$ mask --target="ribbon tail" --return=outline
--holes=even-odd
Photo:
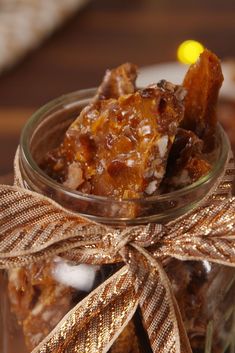
[[[145,250],[137,245],[132,244],[132,249],[129,250],[129,255],[128,262],[131,271],[135,277],[135,289],[140,297],[139,303],[142,314],[143,323],[148,335],[151,347],[154,353],[192,353],[179,309],[167,276],[161,264],[155,259]]]
[[[138,297],[135,292],[132,283],[132,277],[128,270],[128,266],[124,266],[90,294],[82,301],[73,308],[61,321],[55,328],[31,353],[61,353],[66,352],[89,353],[106,353],[110,348],[113,343],[134,315],[138,305]]]

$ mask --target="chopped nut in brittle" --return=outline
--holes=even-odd
[[[154,195],[164,175],[168,156],[171,147],[179,124],[183,117],[184,110],[183,101],[184,95],[181,87],[163,81],[158,85],[152,85],[147,88],[128,95],[124,95],[116,99],[100,100],[85,108],[67,131],[62,146],[48,154],[46,162],[47,170],[51,169],[51,175],[60,175],[64,185],[78,190],[84,193],[91,193],[96,195],[109,196],[116,198],[136,198],[145,195]]]
[[[183,86],[187,91],[187,94],[185,100],[185,114],[181,126],[195,132],[199,137],[203,139],[205,143],[204,147],[206,151],[211,151],[214,146],[214,140],[217,121],[217,115],[216,110],[219,91],[223,81],[223,76],[220,62],[216,55],[206,49],[201,55],[198,61],[193,65],[191,65],[184,79]]]

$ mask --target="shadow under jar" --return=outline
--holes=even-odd
[[[69,94],[51,102],[35,113],[27,123],[22,134],[20,148],[20,169],[24,182],[24,187],[48,196],[66,208],[95,221],[115,227],[120,227],[155,222],[163,224],[193,209],[209,191],[223,171],[229,149],[229,142],[222,128],[218,125],[217,134],[217,146],[214,155],[215,160],[211,172],[193,184],[183,189],[163,195],[121,201],[93,195],[87,195],[71,190],[49,178],[39,167],[45,154],[60,143],[67,128],[78,115],[81,109],[88,104],[95,91],[91,89]],[[106,265],[98,267],[71,263],[59,257],[23,268],[18,268],[0,273],[0,353],[28,353],[55,327],[62,317],[93,289],[107,278],[117,267]],[[210,353],[235,352],[234,344],[235,330],[235,269],[223,266],[212,264],[207,261],[190,261],[184,262],[174,259],[167,259],[165,268],[176,296],[191,344],[194,353]],[[128,346],[111,348],[109,352],[132,353],[147,353],[151,352],[147,336],[141,324],[141,315],[138,310],[131,324]],[[136,218],[127,218],[127,211],[131,206],[139,210]]]

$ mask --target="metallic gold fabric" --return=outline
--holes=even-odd
[[[121,230],[111,228],[93,222],[65,209],[46,197],[20,187],[22,181],[16,169],[16,186],[0,185],[0,268],[9,268],[15,266],[22,266],[57,254],[83,263],[98,264],[124,262],[122,268],[91,293],[68,313],[51,333],[34,349],[32,353],[60,353],[64,352],[93,353],[107,352],[113,343],[132,318],[138,305],[141,309],[144,326],[148,334],[153,353],[185,353],[191,350],[177,303],[167,276],[162,265],[162,260],[168,256],[184,260],[206,260],[235,267],[235,198],[230,196],[231,181],[234,171],[229,160],[224,175],[201,206],[186,215],[165,225],[160,224],[132,227]]]

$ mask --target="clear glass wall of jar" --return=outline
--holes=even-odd
[[[229,148],[229,143],[223,129],[218,125],[216,160],[210,173],[192,185],[180,190],[167,194],[139,199],[121,201],[93,195],[87,195],[72,191],[49,178],[39,167],[43,157],[47,151],[59,144],[68,125],[76,118],[83,106],[87,105],[94,93],[94,89],[77,92],[64,96],[47,104],[34,114],[24,128],[21,139],[20,150],[20,169],[24,182],[25,187],[50,197],[65,207],[93,220],[104,223],[110,226],[119,227],[155,222],[165,223],[181,215],[194,208],[209,191],[223,171]],[[0,281],[1,290],[0,299],[0,352],[5,353],[29,353],[35,345],[43,339],[69,310],[91,290],[100,283],[115,269],[107,266],[100,267],[72,264],[59,257],[51,260],[24,268],[15,269],[1,274]],[[235,270],[206,262],[184,262],[174,259],[169,259],[165,266],[179,304],[192,347],[194,353],[222,353],[229,349],[234,353],[235,321]],[[135,349],[129,344],[130,352],[141,353],[151,352],[138,313],[133,320],[134,331],[129,336],[134,335],[133,342],[138,341]],[[138,216],[134,218],[129,217],[129,210],[133,207],[138,208]],[[125,347],[124,353],[128,353]]]

